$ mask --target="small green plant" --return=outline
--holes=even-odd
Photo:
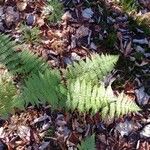
[[[0,54],[0,62],[7,67],[10,72],[14,75],[19,75],[23,78],[27,78],[26,79],[33,74],[37,74],[39,71],[41,72],[45,71],[48,67],[48,65],[42,58],[38,58],[38,56],[29,51],[25,50],[24,50],[20,52],[16,52],[14,47],[17,45],[12,41],[11,40],[8,36],[0,35],[0,43],[1,47]]]
[[[46,9],[45,7],[45,11],[49,11],[50,13],[48,16],[48,20],[51,22],[56,23],[61,20],[61,18],[63,14],[63,7],[62,2],[61,4],[59,0],[48,0],[47,3],[48,3]]]
[[[26,25],[22,25],[21,27],[22,35],[22,41],[26,43],[35,44],[39,42],[40,42],[40,31],[38,27],[30,27]]]

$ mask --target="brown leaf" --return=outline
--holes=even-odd
[[[125,56],[129,55],[132,51],[133,50],[131,46],[132,46],[132,42],[130,41],[127,45],[125,50],[124,53]]]

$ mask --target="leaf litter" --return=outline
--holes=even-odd
[[[118,66],[115,73],[111,77],[113,80],[111,85],[115,91],[120,90],[125,92],[131,99],[136,101],[143,110],[137,114],[132,114],[112,121],[102,122],[99,113],[92,117],[87,115],[85,116],[81,116],[76,112],[70,114],[69,112],[65,113],[57,111],[51,112],[51,108],[42,106],[40,108],[28,107],[25,111],[17,113],[7,120],[1,120],[0,137],[1,140],[0,147],[6,147],[9,149],[61,149],[76,149],[82,138],[93,134],[94,130],[96,133],[96,143],[97,149],[130,149],[149,150],[150,148],[149,140],[150,106],[149,88],[148,84],[149,80],[147,76],[150,72],[149,61],[150,38],[140,25],[135,27],[129,15],[123,11],[119,5],[110,0],[106,2],[72,0],[74,1],[62,0],[65,12],[62,15],[62,20],[56,23],[52,23],[47,20],[46,17],[51,14],[52,8],[47,6],[46,0],[37,0],[39,1],[25,0],[22,1],[18,0],[6,0],[1,2],[0,11],[0,31],[8,34],[15,38],[20,38],[15,41],[20,41],[21,36],[16,36],[20,26],[23,22],[32,28],[38,26],[41,32],[41,41],[37,43],[27,43],[29,49],[45,59],[54,67],[65,67],[73,62],[84,58],[94,51],[98,53],[122,53],[122,60],[123,66]],[[148,0],[143,1],[139,0],[139,4],[141,5],[141,10],[138,10],[137,15],[142,20],[148,16],[150,11],[150,5]],[[111,37],[112,37],[112,40],[106,40]],[[113,34],[109,31],[113,29]],[[120,85],[114,84],[121,82]],[[131,14],[133,21],[135,19]],[[130,61],[129,66],[127,61]]]

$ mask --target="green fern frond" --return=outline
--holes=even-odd
[[[118,56],[112,55],[104,55],[102,54],[101,56],[97,54],[95,54],[91,56],[91,59],[87,58],[86,57],[86,61],[82,60],[78,62],[77,62],[72,65],[68,67],[67,75],[66,75],[68,80],[76,79],[76,78],[80,77],[81,80],[85,79],[87,83],[89,81],[98,82],[99,80],[103,80],[105,76],[113,70],[114,66],[116,63],[118,59]]]
[[[131,112],[139,111],[140,110],[138,106],[132,101],[130,101],[123,95],[124,96],[121,95],[118,97],[114,95],[112,90],[110,86],[109,85],[106,89],[103,83],[99,86],[100,85],[95,85],[93,86],[91,82],[86,82],[86,80],[84,80],[76,79],[76,81],[69,84],[68,87],[68,95],[67,99],[66,104],[68,108],[69,109],[73,110],[77,109],[78,111],[82,113],[91,111],[94,114],[100,111],[102,118],[106,118],[109,117],[111,118],[120,116],[128,113]]]
[[[16,98],[17,94],[17,89],[14,85],[12,78],[9,73],[5,71],[3,74],[1,72],[0,79],[0,116],[2,117],[6,117],[8,116],[8,112],[9,113],[12,111],[13,107],[12,108],[13,104],[13,100]]]
[[[53,108],[57,108],[59,105],[59,100],[62,99],[63,99],[61,95],[62,94],[61,89],[64,86],[60,85],[61,81],[60,80],[60,75],[58,71],[56,75],[56,70],[55,72],[53,71],[46,70],[43,75],[42,73],[37,74],[33,74],[32,77],[28,78],[29,79],[25,81],[25,85],[22,89],[22,94],[20,98],[21,99],[25,101],[25,105],[27,106],[30,102],[33,105],[37,105],[42,104],[47,102],[52,105]]]
[[[35,74],[39,72],[43,72],[48,68],[48,64],[41,58],[40,58],[35,54],[32,53],[32,52],[25,50],[21,52],[20,52],[19,56],[20,58],[20,62],[22,62],[22,66],[20,68],[16,69],[16,73],[23,74],[21,73],[26,74],[31,73]]]
[[[78,150],[96,150],[95,137],[94,133],[92,136],[86,137],[83,141],[82,139],[81,144],[78,145]]]
[[[0,48],[1,46],[0,53],[0,62],[5,65],[8,69],[10,71],[15,75],[18,74],[25,75],[27,76],[32,73],[37,73],[38,71],[43,72],[48,66],[46,62],[43,59],[39,58],[38,57],[38,56],[29,51],[25,50],[21,52],[16,52],[14,49],[16,44],[7,36],[2,34],[1,36],[0,34]]]

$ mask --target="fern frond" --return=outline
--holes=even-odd
[[[91,56],[91,59],[87,58],[86,57],[86,61],[82,60],[78,62],[76,62],[72,65],[68,67],[67,75],[66,75],[68,80],[69,78],[70,80],[75,79],[79,77],[80,77],[81,80],[84,79],[87,81],[85,82],[91,81],[96,82],[100,80],[104,79],[104,78],[107,74],[111,72],[114,67],[114,66],[118,59],[118,56],[112,55],[104,55],[102,54],[101,56],[97,54],[95,54]]]
[[[80,145],[78,145],[78,149],[81,150],[96,150],[95,137],[94,133],[92,136],[87,137],[83,140],[82,140]]]
[[[67,75],[67,88],[61,83],[61,79],[60,72],[55,70],[49,69],[47,64],[40,58],[34,54],[28,51],[17,52],[14,50],[15,44],[8,36],[0,35],[0,47],[1,45],[0,54],[0,61],[12,72],[16,75],[22,75],[24,78],[24,84],[21,90],[21,95],[14,100],[13,101],[16,106],[23,105],[27,106],[29,103],[33,105],[37,105],[48,102],[53,108],[57,108],[58,106],[65,107],[72,110],[78,109],[81,112],[92,112],[93,114],[100,111],[103,117],[109,116],[112,117],[119,116],[131,112],[138,111],[139,109],[133,102],[129,102],[125,97],[125,99],[120,96],[119,98],[114,95],[110,87],[105,89],[104,83],[100,85],[95,81],[103,80],[106,75],[112,70],[119,56],[105,55],[92,55],[90,60],[88,57],[85,61],[81,61],[68,68]]]
[[[8,69],[10,71],[15,75],[18,74],[25,75],[27,76],[32,73],[36,74],[38,71],[43,72],[48,66],[46,62],[43,59],[39,58],[38,57],[38,56],[29,51],[25,50],[21,52],[17,52],[13,49],[15,49],[15,42],[14,42],[7,36],[2,34],[1,36],[0,34],[0,45],[1,49],[0,50],[0,62],[5,65]]]
[[[13,104],[13,101],[17,95],[17,89],[14,84],[12,78],[9,73],[5,71],[2,75],[1,73],[0,80],[0,116],[3,117],[7,117],[8,114],[12,111],[13,107],[12,108]]]
[[[33,105],[37,105],[42,104],[47,102],[52,105],[53,108],[57,108],[59,105],[59,100],[62,99],[63,101],[62,94],[61,96],[62,92],[61,91],[63,87],[64,86],[60,85],[61,81],[60,80],[60,76],[59,71],[57,75],[55,70],[55,72],[53,71],[46,70],[43,75],[42,73],[37,74],[33,74],[32,77],[28,78],[29,79],[25,81],[25,85],[22,89],[22,94],[20,98],[21,99],[25,101],[25,105],[27,106],[30,102]]]
[[[123,95],[124,96],[121,95],[118,97],[114,95],[112,90],[110,86],[106,88],[105,88],[104,84],[99,85],[95,85],[93,86],[91,82],[86,82],[86,80],[81,80],[77,78],[76,80],[68,85],[68,97],[66,103],[67,107],[72,110],[76,110],[74,109],[80,110],[78,111],[82,113],[86,112],[90,112],[90,111],[94,114],[100,111],[102,118],[106,118],[108,117],[112,118],[114,117],[118,117],[122,115],[126,114],[130,112],[135,112],[140,110],[138,106],[132,101],[130,101]]]

